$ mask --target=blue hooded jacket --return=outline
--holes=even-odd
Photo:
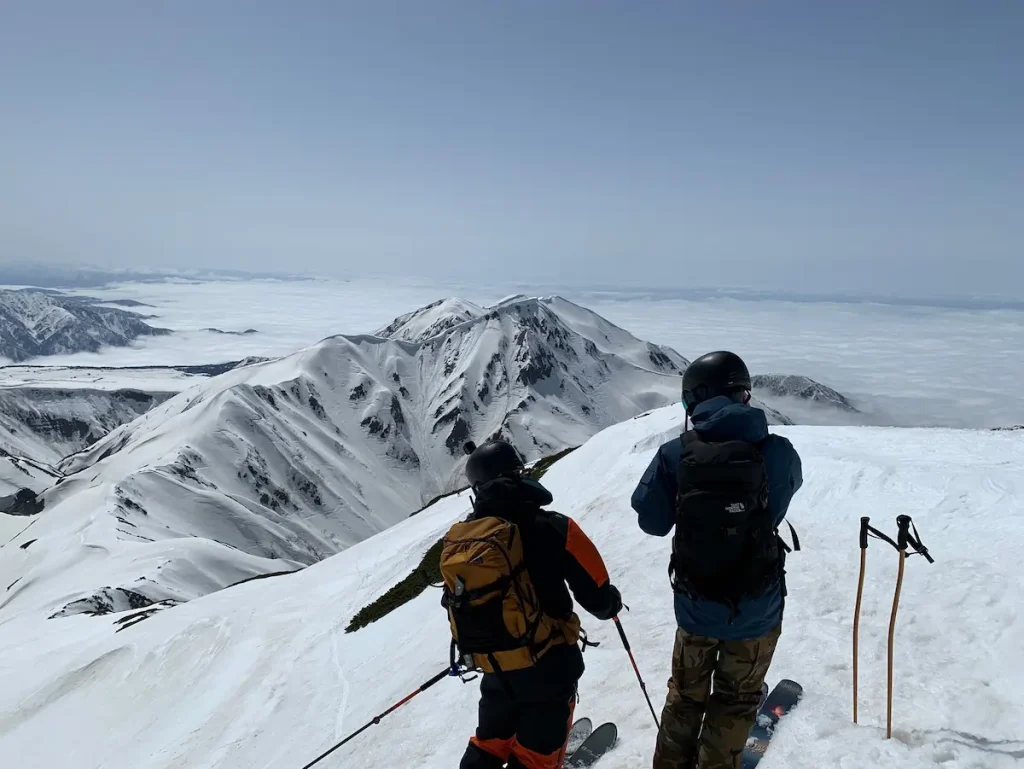
[[[788,438],[768,433],[767,418],[762,410],[736,402],[727,396],[719,396],[699,404],[692,415],[693,429],[707,440],[741,440],[753,443],[760,442],[769,482],[769,508],[777,527],[783,522],[792,498],[803,483],[801,459]],[[764,636],[782,620],[783,587],[776,586],[761,596],[744,600],[739,604],[739,614],[729,623],[730,609],[726,605],[705,600],[694,600],[678,593],[675,597],[675,612],[678,625],[691,634],[726,640],[750,639]],[[631,505],[638,515],[639,526],[646,533],[657,536],[668,536],[675,524],[675,503],[677,488],[677,469],[682,449],[681,436],[661,446],[639,482],[632,496]]]

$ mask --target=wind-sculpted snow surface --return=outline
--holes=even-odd
[[[479,312],[453,301],[395,322],[393,339],[370,335],[332,337],[287,358],[241,367],[199,384],[156,407],[58,466],[68,477],[44,495],[45,513],[30,533],[36,541],[24,550],[18,537],[0,555],[0,586],[19,582],[0,598],[0,618],[22,610],[63,617],[75,613],[103,613],[117,605],[110,595],[136,594],[146,601],[186,601],[255,575],[295,569],[314,563],[395,524],[435,496],[463,486],[463,442],[501,434],[511,439],[529,461],[581,444],[598,430],[678,399],[679,375],[687,362],[672,350],[643,342],[580,307],[556,298],[518,298]]]
[[[74,296],[67,296],[55,291],[29,290],[0,290],[0,357],[17,362],[38,356],[94,352],[106,345],[125,346],[138,337],[170,334],[169,330],[149,326],[138,313],[110,307],[99,306]]]
[[[1018,563],[1024,533],[1024,435],[1006,432],[907,429],[780,427],[803,455],[805,484],[789,512],[804,547],[788,559],[789,591],[784,631],[768,680],[791,677],[804,684],[805,700],[781,725],[762,766],[766,769],[874,768],[879,766],[1008,769],[1019,766],[1024,745],[1024,676],[1018,663],[1024,598]],[[50,623],[37,614],[0,614],[0,754],[13,766],[156,769],[174,766],[214,769],[297,769],[410,692],[447,665],[449,629],[433,589],[360,631],[343,632],[353,614],[407,575],[447,527],[470,510],[465,492],[297,574],[255,581],[178,606],[154,606]],[[631,609],[621,617],[657,707],[663,700],[675,628],[666,571],[670,542],[640,532],[628,498],[658,444],[679,431],[683,410],[675,405],[607,429],[554,465],[544,478],[559,510],[574,517],[595,541]],[[381,766],[439,769],[455,766],[475,725],[478,686],[445,679],[324,761],[325,768]],[[577,714],[619,724],[620,744],[600,762],[605,769],[633,769],[651,764],[655,728],[613,626],[583,615],[584,625],[599,647],[588,649]],[[885,741],[885,643],[896,568],[896,553],[874,541],[869,552],[861,635],[861,727],[851,724],[850,636],[859,554],[856,540],[861,514],[891,534],[896,513],[911,514],[937,562],[909,559],[896,634],[894,739]]]

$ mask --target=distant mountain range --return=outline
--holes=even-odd
[[[679,377],[688,362],[672,349],[645,342],[583,308],[556,297],[513,297],[490,308],[450,299],[410,313],[372,335],[337,335],[285,358],[247,364],[196,383],[56,464],[60,479],[38,496],[45,510],[31,529],[33,544],[4,548],[0,576],[25,577],[7,597],[6,610],[25,592],[52,595],[52,611],[63,616],[128,602],[187,600],[246,578],[309,565],[391,526],[437,495],[463,486],[464,442],[502,435],[513,441],[528,462],[580,444],[609,425],[678,400]],[[106,554],[97,564],[82,556],[97,546]],[[60,577],[35,580],[37,566]],[[93,564],[79,574],[77,564]]]
[[[144,268],[124,269],[27,263],[23,264],[0,264],[0,285],[35,287],[47,289],[71,289],[98,288],[117,283],[133,282],[138,283],[195,282],[214,280],[240,280],[267,279],[297,281],[315,279],[310,277],[291,273],[253,272],[239,270],[221,269]]]
[[[237,368],[265,362],[268,358],[250,358],[217,364],[165,367],[81,367],[20,365],[0,368],[3,375],[0,391],[0,451],[55,465],[66,457],[90,447],[114,429],[133,420],[182,391]],[[776,423],[794,422],[788,409],[794,409],[798,400],[812,407],[804,410],[797,422],[827,422],[832,408],[854,416],[862,413],[844,394],[805,376],[768,374],[753,376],[754,392]],[[413,339],[419,334],[443,333],[435,323],[447,327],[450,318],[465,317],[465,311],[445,301],[404,316],[376,333],[383,337],[391,335]]]
[[[30,290],[0,290],[0,357],[17,362],[40,356],[98,351],[104,345],[125,346],[138,337],[171,334],[170,330],[149,326],[140,314],[117,308],[103,306],[79,297],[69,297],[52,291]]]
[[[640,340],[594,313],[561,298],[514,296],[488,308],[451,298],[415,310],[368,335],[339,335],[278,360],[253,359],[206,366],[107,368],[9,366],[0,399],[0,509],[19,516],[43,514],[0,555],[0,576],[18,580],[0,604],[8,612],[30,593],[43,602],[52,616],[105,612],[157,602],[182,602],[251,577],[302,568],[390,527],[436,496],[464,486],[462,443],[503,435],[531,462],[581,444],[606,427],[679,400],[679,378],[689,362],[672,349]],[[755,378],[755,396],[773,424],[793,423],[763,398],[802,399],[815,406],[845,404],[842,394],[806,378],[771,374]]]

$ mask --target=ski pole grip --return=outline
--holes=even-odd
[[[898,540],[897,542],[899,551],[905,551],[908,547],[910,539],[910,528],[911,520],[910,516],[904,515],[899,515],[896,520],[898,529]]]
[[[448,677],[451,673],[452,668],[448,667],[420,686],[419,691],[425,690],[437,683],[444,678]]]
[[[866,516],[861,517],[860,540],[860,548],[863,550],[868,548],[868,538],[870,517]]]

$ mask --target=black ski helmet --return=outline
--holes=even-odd
[[[465,443],[464,450],[469,456],[465,470],[466,476],[472,488],[500,477],[519,477],[524,469],[524,462],[514,447],[504,440],[495,439],[486,442],[478,448],[472,441]]]
[[[688,414],[692,414],[694,408],[700,403],[716,396],[751,390],[751,378],[745,363],[737,354],[727,351],[714,351],[701,356],[693,361],[685,370],[682,381],[682,400]]]

